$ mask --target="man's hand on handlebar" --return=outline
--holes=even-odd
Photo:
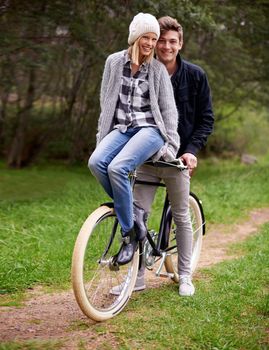
[[[179,158],[184,162],[182,163],[186,164],[189,170],[189,175],[192,176],[193,174],[194,169],[197,167],[197,157],[190,153],[185,153]]]

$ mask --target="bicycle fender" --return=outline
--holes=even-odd
[[[103,203],[99,206],[106,206],[110,208],[114,208],[114,203],[112,202],[107,202]]]

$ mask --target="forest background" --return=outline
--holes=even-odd
[[[39,161],[65,161],[72,164],[86,161],[90,153],[94,149],[97,122],[99,115],[99,90],[105,59],[110,53],[127,48],[128,25],[137,12],[148,12],[158,17],[168,15],[177,18],[184,28],[184,48],[181,54],[184,58],[202,66],[207,73],[212,90],[215,117],[216,121],[214,134],[210,139],[204,154],[219,157],[241,156],[245,153],[251,153],[257,157],[268,154],[269,116],[269,83],[269,0],[164,0],[160,1],[116,0],[53,1],[45,0],[5,0],[0,3],[0,158],[10,167],[20,168]]]

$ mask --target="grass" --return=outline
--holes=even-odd
[[[12,342],[4,343],[0,344],[0,350],[57,350],[62,348],[62,342],[54,341],[46,342],[48,341],[27,341],[25,342]]]
[[[269,301],[268,296],[269,274],[269,224],[263,228],[260,235],[255,236],[243,244],[238,245],[237,249],[244,250],[245,256],[235,260],[222,263],[210,269],[204,270],[198,281],[194,279],[197,291],[193,298],[179,298],[176,285],[172,283],[161,288],[149,290],[134,296],[124,312],[108,322],[107,326],[120,344],[119,349],[158,349],[209,350],[268,349],[269,343],[268,334],[266,340],[266,327],[268,332]]]
[[[0,276],[1,294],[18,293],[39,284],[56,288],[70,287],[70,268],[72,251],[77,234],[83,222],[89,213],[101,203],[107,201],[108,197],[90,174],[86,167],[76,167],[70,168],[63,165],[46,165],[19,170],[10,170],[0,163],[0,242],[1,246],[0,267]],[[267,164],[256,164],[250,167],[230,162],[217,162],[201,161],[200,167],[192,181],[192,188],[203,201],[207,222],[212,223],[231,223],[247,213],[251,208],[269,206],[269,168]],[[4,304],[8,305],[8,300],[4,297]],[[160,194],[155,203],[157,207]],[[12,296],[11,302],[15,301]]]
[[[265,225],[260,234],[242,244],[233,246],[233,255],[238,251],[241,257],[235,260],[224,262],[212,268],[203,270],[195,281],[197,292],[193,298],[179,298],[176,284],[171,283],[161,288],[148,290],[142,293],[134,295],[124,311],[115,318],[105,323],[91,326],[98,334],[112,334],[120,349],[133,349],[232,350],[266,350],[269,345],[269,340],[265,333],[269,328],[268,318],[269,314],[268,285],[269,225]],[[0,163],[0,242],[1,246],[0,267],[0,280],[2,305],[19,306],[26,290],[42,284],[47,289],[70,288],[70,269],[72,250],[79,229],[89,212],[108,199],[101,188],[90,175],[86,167],[71,168],[61,165],[46,165],[20,170],[10,170]],[[260,162],[250,167],[233,162],[202,161],[192,183],[192,189],[203,201],[207,222],[212,223],[233,223],[246,215],[253,208],[269,206],[269,171],[268,162]],[[36,342],[13,342],[0,344],[0,350],[43,349],[57,349],[62,347],[61,342],[50,343]],[[84,330],[86,325],[83,321],[70,325],[70,330],[75,329]],[[154,206],[157,207],[162,194],[160,192]],[[87,345],[80,341],[79,348],[84,349]]]
[[[97,205],[101,201],[105,200],[105,196],[101,190],[90,177],[86,169],[70,169],[59,166],[54,166],[13,171],[1,168],[0,207],[0,240],[1,244],[0,271],[0,277],[2,293],[19,291],[37,284],[53,285],[62,287],[69,282],[71,254],[75,238],[84,219]]]
[[[196,175],[193,179],[193,188],[199,195],[202,199],[206,214],[207,221],[211,223],[232,223],[237,219],[241,217],[245,217],[252,208],[266,207],[269,203],[269,184],[268,180],[269,170],[269,161],[251,165],[239,164],[238,162],[226,161],[224,162],[208,160],[203,162]]]

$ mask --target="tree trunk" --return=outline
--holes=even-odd
[[[4,125],[6,117],[6,109],[7,103],[8,93],[4,93],[1,99],[0,114],[0,145],[4,143],[4,140],[2,139],[4,136]]]
[[[24,151],[26,139],[26,133],[28,125],[29,117],[33,105],[35,93],[35,81],[36,77],[34,68],[30,68],[29,77],[29,82],[24,106],[18,111],[18,123],[13,140],[11,144],[7,159],[8,166],[18,168],[22,167],[27,160],[28,159],[24,159]]]

